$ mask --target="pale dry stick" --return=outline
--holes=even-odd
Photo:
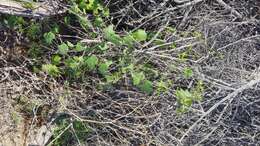
[[[113,120],[113,121],[117,121],[121,119],[126,117],[130,117],[131,114],[135,112],[140,108],[146,105],[141,105],[143,104],[140,105],[136,107],[131,111],[130,112],[125,114],[126,115],[121,115],[121,116]],[[157,114],[159,113],[153,115],[147,116],[138,116],[138,118],[145,118],[143,117],[147,118],[151,118],[156,117],[161,115],[162,114]],[[136,116],[135,118],[137,118]]]
[[[213,82],[218,83],[216,84],[222,85],[227,87],[231,90],[235,90],[235,88],[232,88],[232,84],[230,84],[226,82],[224,82],[224,81],[220,79],[216,79],[212,77],[208,76],[204,74],[203,75],[204,77],[208,79],[210,83]]]
[[[61,38],[67,38],[76,39],[83,40],[84,38],[78,36],[72,35],[64,35],[58,34],[58,37]]]
[[[101,43],[103,41],[99,40],[94,40],[88,39],[84,39],[79,42],[89,44],[96,43]]]
[[[195,145],[195,146],[199,146],[200,144],[206,140],[213,134],[216,129],[217,131],[218,126],[218,125],[212,129],[205,137],[196,144]],[[219,123],[219,122],[223,116],[226,111],[228,106],[230,105],[233,100],[232,98],[227,105],[226,105],[221,113],[218,118],[216,122],[215,121],[216,124]]]
[[[187,7],[189,8],[188,9],[185,13],[181,22],[178,27],[179,28],[183,28],[184,27],[190,13],[193,7],[192,5]]]
[[[205,1],[203,0],[194,0],[189,2],[188,2],[184,4],[171,8],[167,9],[165,12],[161,12],[164,14],[169,12],[172,11],[182,8],[197,4],[197,3]]]
[[[242,18],[242,15],[237,11],[233,8],[227,4],[222,0],[216,0],[217,2],[225,8],[231,11],[231,14],[233,12],[237,17]]]
[[[177,43],[187,41],[191,41],[196,39],[196,37],[188,37],[186,38],[181,38],[175,41],[175,43]]]
[[[221,20],[209,23],[211,25],[224,25],[222,24],[229,25],[236,25],[234,26],[238,25],[242,25],[245,24],[246,25],[251,24],[255,24],[254,20],[250,19],[249,20],[239,21],[239,22],[225,21]]]
[[[80,141],[73,126],[73,123],[71,127],[72,127],[72,130],[76,138],[79,145],[80,146],[82,146]]]
[[[174,0],[174,2],[179,3],[185,3],[191,1],[189,0]]]
[[[11,74],[8,72],[9,73],[5,72],[4,71],[5,76],[0,80],[0,83],[4,82],[9,76]]]
[[[122,118],[133,118],[138,119],[147,118],[151,119],[152,118],[156,118],[161,116],[161,113],[156,113],[152,115],[148,115],[136,116],[127,116],[131,113],[128,113],[128,115],[122,115],[118,118],[114,120],[118,120]]]
[[[196,127],[198,123],[204,119],[204,117],[205,117],[218,107],[220,105],[226,101],[232,98],[245,90],[250,88],[256,84],[260,83],[260,74],[258,75],[257,75],[255,80],[252,80],[246,84],[237,89],[221,100],[214,105],[208,110],[191,126],[190,127],[183,135],[180,139],[180,141],[181,143],[184,139],[189,133],[190,132]]]
[[[232,90],[232,91],[236,89],[230,86],[228,86],[224,84],[223,85],[220,81],[219,83],[218,80],[214,81],[216,80],[211,80],[204,77],[200,79],[211,84],[213,84],[219,88],[227,90]]]
[[[125,127],[122,126],[114,123],[116,121],[112,121],[102,122],[93,120],[80,118],[79,116],[72,112],[68,109],[65,109],[74,116],[81,121],[90,122],[88,123],[103,124],[111,124],[121,129],[123,129],[127,131],[128,131],[142,135],[146,135],[146,133],[143,133],[143,132],[132,129]]]
[[[150,41],[149,41],[142,46],[143,48],[148,46],[155,40],[156,40],[159,34],[166,29],[169,23],[169,19],[166,24],[157,31],[157,32]]]
[[[196,144],[193,146],[200,146],[200,144],[206,140],[217,130],[218,126],[217,126],[213,128],[210,133],[209,133],[200,141]]]
[[[68,129],[72,127],[73,124],[71,122],[59,135],[54,138],[51,142],[47,144],[47,146],[51,146],[53,143],[54,142],[61,137],[63,133],[65,133]]]
[[[260,126],[255,124],[253,124],[251,125],[260,130]]]
[[[157,54],[149,52],[144,52],[147,54],[154,56],[168,59],[173,60],[180,60],[177,58],[173,57],[161,54]]]
[[[168,10],[163,11],[158,14],[157,13],[157,12],[152,13],[154,14],[150,14],[155,16],[153,16],[149,19],[144,22],[134,29],[135,30],[139,29],[141,27],[150,21],[156,18],[168,13],[172,11],[174,11],[181,8],[191,6],[189,5],[194,5],[200,2],[202,2],[205,0],[196,0],[189,2],[175,7],[167,9]]]
[[[169,42],[167,43],[166,43],[154,46],[145,50],[136,50],[136,52],[143,52],[158,53],[169,53],[175,51],[179,51],[185,48],[200,44],[201,44],[201,42],[197,42],[190,44],[186,45],[176,48],[170,49],[172,50],[167,50],[153,51],[154,50],[158,48],[172,45],[177,42]]]
[[[252,36],[238,40],[234,42],[222,47],[217,49],[217,51],[223,50],[224,49],[228,47],[236,44],[244,41],[249,41],[251,39],[259,37],[260,39],[260,35],[255,35],[253,36]]]
[[[144,52],[153,51],[153,50],[158,48],[161,47],[169,46],[179,42],[191,40],[195,39],[195,37],[189,37],[191,38],[180,39],[173,42],[170,42],[162,44],[157,45],[144,50],[135,50],[138,52]],[[173,49],[173,50],[177,51],[175,50],[183,49],[183,46]],[[188,46],[187,44],[186,46]]]
[[[33,117],[30,122],[30,128],[28,130],[28,134],[26,135],[30,136],[34,129],[34,125],[37,119],[37,114],[38,110],[41,105],[37,105],[35,106],[34,106],[32,111],[33,113]]]

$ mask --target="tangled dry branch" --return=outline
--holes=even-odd
[[[89,84],[79,84],[69,87],[44,75],[37,76],[29,71],[25,66],[31,63],[27,60],[13,64],[2,54],[0,64],[0,84],[6,84],[0,87],[0,91],[9,88],[13,96],[17,94],[26,96],[40,101],[41,104],[46,104],[54,109],[49,116],[50,122],[61,115],[67,115],[82,121],[86,121],[92,129],[92,133],[85,143],[99,145],[118,145],[122,144],[131,145],[232,145],[260,145],[260,75],[260,3],[255,0],[239,0],[233,1],[211,0],[195,0],[191,1],[169,0],[131,0],[127,1],[121,0],[105,0],[106,5],[111,9],[112,23],[116,24],[116,29],[122,32],[128,29],[136,30],[141,27],[158,33],[151,40],[143,45],[138,46],[133,55],[140,59],[147,58],[153,62],[170,79],[175,78],[176,82],[166,94],[148,96],[138,92],[128,90],[128,83],[124,83],[122,87],[110,91],[106,93],[101,93]],[[190,111],[180,116],[176,111],[177,108],[175,90],[185,85],[190,88],[197,79],[204,80],[207,89],[204,94],[204,100],[193,105]],[[187,66],[192,66],[195,74],[192,80],[182,80],[180,76],[174,74],[168,66],[177,64],[179,53],[189,50],[192,55],[188,56],[188,61],[175,67],[178,72]],[[163,43],[153,46],[154,41],[170,27],[178,28],[173,33],[164,34]],[[80,40],[85,43],[95,43],[100,41],[83,38]],[[199,37],[190,34],[189,32],[200,32]],[[116,50],[112,50],[109,55],[114,54]],[[174,44],[176,49],[170,48]],[[93,82],[98,80],[93,77]]]

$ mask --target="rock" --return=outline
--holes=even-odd
[[[43,3],[42,1],[36,2],[31,2],[27,1],[23,2],[19,2],[19,0],[0,0],[0,13],[14,15],[26,17],[41,17],[39,18],[56,15],[65,12],[65,9],[60,7],[59,1],[47,1],[45,0]]]

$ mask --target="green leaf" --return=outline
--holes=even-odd
[[[86,30],[87,29],[91,27],[93,25],[91,23],[87,18],[83,17],[79,17],[79,22],[82,28]]]
[[[66,16],[65,18],[64,16],[64,22],[67,26],[70,25],[71,21],[71,17]]]
[[[168,91],[171,81],[168,80],[168,82],[166,82],[162,80],[161,79],[158,83],[157,81],[156,88],[157,88],[157,92],[161,93],[164,92]]]
[[[139,85],[141,82],[142,81],[145,79],[145,76],[143,72],[138,72],[140,73],[134,72],[131,74],[133,80],[133,84],[135,85]]]
[[[56,65],[50,64],[45,64],[43,65],[42,66],[42,70],[52,76],[55,76],[53,77],[59,76],[60,72],[58,67]]]
[[[144,30],[140,29],[138,30],[132,34],[132,35],[136,41],[141,42],[141,41],[145,41],[147,38],[147,34]]]
[[[134,37],[132,35],[128,35],[124,37],[123,40],[124,44],[130,46],[128,47],[132,47],[135,41]]]
[[[105,39],[106,39],[110,42],[115,43],[113,44],[120,45],[121,44],[121,40],[120,36],[116,34],[116,33],[113,29],[113,25],[109,25],[108,27],[104,29],[104,35]]]
[[[58,46],[59,54],[64,55],[66,55],[68,53],[69,49],[68,45],[66,43],[62,43],[62,44]]]
[[[105,43],[98,46],[98,49],[99,47],[101,51],[104,51],[108,49],[108,47],[107,43]]]
[[[109,75],[107,75],[105,76],[107,84],[108,83],[116,83],[121,79],[122,75],[120,72],[114,72],[113,74]]]
[[[31,58],[36,58],[40,57],[42,53],[43,53],[41,48],[40,47],[37,43],[32,43],[30,44],[30,48],[28,52],[28,53]]]
[[[53,41],[55,38],[55,34],[53,32],[49,32],[44,34],[44,39],[46,43],[50,45]]]
[[[34,40],[35,39],[39,38],[40,32],[40,25],[38,24],[32,23],[30,27],[29,27],[26,35],[28,36],[26,37],[30,37],[29,38]]]
[[[185,78],[189,78],[193,76],[193,72],[192,69],[187,67],[187,68],[184,69],[183,74]]]
[[[180,100],[180,104],[185,106],[190,107],[192,105],[192,101],[194,101],[190,98],[181,98]]]
[[[104,25],[103,19],[101,17],[97,17],[94,22],[95,26],[100,27],[103,25]]]
[[[79,41],[76,45],[75,50],[79,52],[82,51],[86,50],[86,47],[80,42]]]
[[[89,70],[94,70],[96,66],[98,63],[98,58],[94,55],[91,56],[85,59],[85,62]]]
[[[151,94],[153,91],[153,85],[151,81],[147,80],[144,81],[144,82],[139,85],[140,90],[148,94]]]
[[[108,8],[104,8],[103,14],[106,18],[107,17],[110,15],[110,12]]]
[[[74,46],[74,44],[70,43],[72,42],[67,41],[67,46],[71,48],[75,47]]]
[[[65,61],[65,65],[69,68],[75,70],[79,67],[79,62],[72,58],[70,58]]]
[[[34,66],[33,67],[33,72],[35,73],[39,73],[40,71],[40,69],[38,67]]]
[[[131,64],[125,67],[122,67],[121,71],[122,69],[122,73],[132,72],[134,69],[134,64]]]
[[[57,65],[59,65],[61,61],[61,57],[58,55],[54,55],[52,58],[52,64]]]
[[[81,77],[82,73],[84,72],[82,68],[82,65],[84,61],[84,58],[81,56],[75,56],[71,58],[69,58],[66,60],[65,61],[65,66],[67,67],[66,70],[66,75],[68,75],[68,76],[73,78],[77,78]]]
[[[52,26],[52,30],[51,31],[56,34],[60,33],[59,32],[59,25],[56,23],[55,22]]]
[[[109,67],[112,63],[112,61],[105,61],[107,62],[103,63],[100,64],[98,69],[101,74],[103,75],[107,74]]]
[[[93,4],[95,4],[95,0],[88,0],[88,4],[86,5],[86,9],[89,10],[93,10],[95,5]]]
[[[176,109],[178,110],[176,110],[178,114],[182,114],[188,111],[189,108],[187,106],[181,105],[181,106]]]
[[[23,17],[14,16],[11,16],[7,17],[7,21],[5,18],[4,22],[7,26],[8,27],[14,28],[15,27],[20,27],[26,23],[23,18]]]
[[[181,90],[176,90],[176,94],[175,92],[178,101],[181,105],[190,106],[192,105],[192,100],[193,102],[192,97],[193,97],[192,93],[191,93],[187,90],[179,89]]]
[[[203,99],[204,87],[203,82],[202,81],[198,81],[198,82],[194,89],[192,90],[193,98],[194,101],[201,101]]]

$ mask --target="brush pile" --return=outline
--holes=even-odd
[[[48,114],[45,118],[47,125],[53,125],[57,119],[67,118],[70,122],[76,119],[87,123],[90,132],[85,136],[84,141],[79,141],[80,137],[72,138],[66,145],[127,145],[140,146],[181,145],[185,146],[194,145],[217,145],[221,146],[226,145],[260,145],[260,2],[256,0],[237,0],[233,1],[227,0],[105,0],[104,4],[110,11],[110,16],[104,21],[114,25],[114,29],[121,35],[127,32],[142,29],[155,34],[151,39],[143,44],[137,44],[131,55],[135,58],[137,63],[146,61],[153,65],[164,78],[173,82],[166,92],[159,94],[145,94],[132,86],[128,77],[104,91],[96,88],[96,83],[100,82],[100,77],[95,74],[88,77],[84,83],[76,82],[68,86],[63,80],[67,76],[55,79],[41,72],[37,74],[31,72],[31,59],[25,55],[17,59],[3,58],[9,55],[0,55],[0,84],[4,82],[12,93],[12,103],[18,94],[35,100],[39,103],[32,115],[28,116],[35,120],[30,124],[36,126],[38,114],[37,109],[44,106],[48,107]],[[187,112],[182,113],[178,112],[179,106],[176,93],[179,88],[188,90],[197,86],[198,81],[203,82],[204,89],[202,101],[194,102]],[[91,41],[95,43],[101,40],[91,40],[85,39],[90,35],[74,26],[69,33],[60,35],[61,40],[68,36],[72,39],[77,39],[82,42]],[[5,39],[0,38],[0,44],[6,48],[14,36],[19,39],[19,35],[8,36],[6,30],[2,29],[0,24],[0,37],[5,36]],[[124,47],[119,46],[98,57],[110,58],[116,58],[119,53],[123,54]],[[193,71],[191,77],[185,78],[182,73],[187,67]],[[51,58],[49,53],[42,60]],[[51,137],[49,143],[54,141],[56,137]],[[6,52],[0,46],[0,52]],[[91,14],[85,17],[92,19]],[[92,29],[98,33],[100,29]],[[186,61],[179,61],[184,57]],[[59,19],[55,17],[50,19]]]

